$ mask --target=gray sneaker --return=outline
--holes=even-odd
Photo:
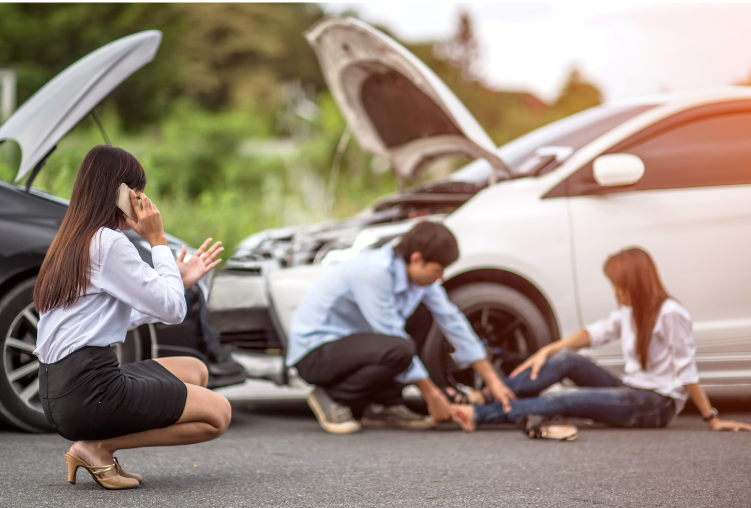
[[[354,419],[350,409],[335,402],[330,398],[324,389],[320,387],[316,387],[307,397],[307,401],[317,418],[319,423],[324,430],[330,433],[339,434],[348,434],[356,432],[361,429],[361,425]]]
[[[378,404],[370,404],[365,410],[361,422],[362,426],[369,428],[398,428],[418,430],[423,430],[435,427],[435,423],[432,417],[419,414],[412,411],[403,405],[390,406],[390,407]]]

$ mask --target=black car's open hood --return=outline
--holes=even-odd
[[[21,149],[21,165],[14,181],[20,181],[43,160],[62,138],[89,113],[115,88],[134,72],[153,60],[162,38],[160,31],[150,30],[122,38],[100,48],[69,66],[27,100],[0,128],[0,142],[11,139],[17,142]]]

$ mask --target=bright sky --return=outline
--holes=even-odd
[[[731,85],[751,78],[751,4],[687,3],[664,3],[616,0],[601,0],[597,2],[576,1],[549,3],[483,3],[461,4],[442,3],[382,2],[328,4],[323,7],[329,14],[338,14],[348,9],[357,11],[362,20],[385,26],[403,40],[420,41],[449,38],[455,31],[460,10],[468,10],[480,39],[482,51],[481,69],[486,82],[500,89],[529,90],[547,101],[555,98],[573,66],[577,66],[586,78],[599,86],[609,100],[654,93]]]

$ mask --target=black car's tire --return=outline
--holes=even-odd
[[[0,339],[2,343],[2,354],[0,358],[0,418],[18,429],[30,432],[49,432],[54,430],[45,417],[38,398],[38,389],[33,389],[38,380],[38,370],[32,366],[38,365],[37,359],[32,353],[36,345],[36,322],[38,315],[33,304],[33,291],[36,278],[32,278],[17,285],[0,300]],[[148,348],[149,340],[144,340],[143,333],[149,330],[144,325],[143,330],[137,329],[129,332],[124,343],[114,346],[121,364],[136,362],[151,356]],[[26,399],[26,394],[31,394],[30,398]],[[23,376],[16,378],[22,372]]]
[[[459,287],[449,293],[449,298],[468,318],[473,328],[485,345],[488,354],[488,358],[499,373],[508,374],[526,358],[543,346],[551,342],[551,333],[544,316],[534,303],[522,293],[512,288],[494,283],[481,282]],[[453,349],[434,323],[421,354],[424,363],[433,381],[440,386],[454,386],[459,383],[477,388],[482,387],[482,379],[474,374],[471,368],[459,369],[449,355]]]
[[[33,305],[33,291],[36,277],[22,282],[11,289],[0,301],[0,343],[2,347],[2,355],[0,359],[0,413],[3,419],[18,429],[30,432],[48,432],[54,430],[43,414],[38,395],[38,373],[39,363],[33,352],[36,345],[38,314]]]

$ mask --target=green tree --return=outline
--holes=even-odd
[[[579,112],[602,103],[602,92],[594,85],[584,80],[578,69],[574,68],[571,72],[567,81],[553,107],[558,114],[563,117]]]
[[[301,33],[323,15],[317,7],[303,4],[186,4],[179,7],[188,26],[182,41],[181,50],[186,58],[186,87],[188,95],[210,109],[252,101],[260,108],[268,111],[274,108],[280,98],[280,83],[292,79],[315,83],[320,90],[324,85],[314,53]]]
[[[59,72],[93,50],[120,37],[148,29],[157,29],[163,32],[164,38],[157,57],[146,72],[137,72],[113,92],[108,100],[117,110],[126,129],[133,130],[146,123],[154,122],[166,113],[172,100],[180,93],[182,86],[181,63],[178,53],[178,45],[184,28],[179,10],[172,4],[7,4],[0,4],[0,66],[14,68],[18,77],[18,103],[20,104]]]
[[[459,16],[457,31],[453,38],[444,43],[434,44],[434,50],[437,57],[448,62],[453,66],[460,70],[463,78],[469,81],[476,81],[478,76],[477,69],[478,61],[480,54],[480,46],[475,34],[474,28],[468,12],[464,11]]]
[[[317,60],[301,33],[322,16],[320,9],[310,4],[116,4],[0,4],[0,66],[15,68],[18,76],[18,99],[19,105],[59,72],[88,53],[118,38],[143,30],[156,29],[163,31],[163,41],[155,60],[143,71],[137,72],[111,94],[105,104],[116,109],[126,131],[135,131],[166,116],[176,99],[186,96],[213,110],[252,101],[263,111],[273,111],[279,98],[279,83],[293,78],[314,84],[319,91],[323,86]]]

